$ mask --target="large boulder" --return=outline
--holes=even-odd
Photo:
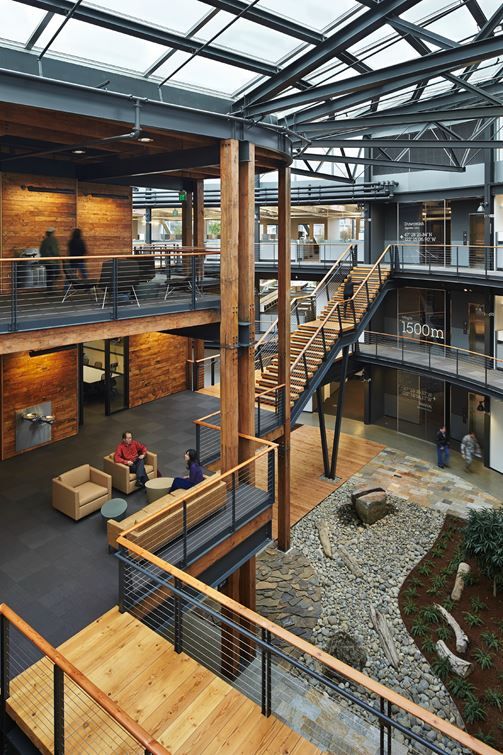
[[[345,631],[337,631],[329,640],[326,652],[330,655],[345,663],[358,671],[362,671],[367,661],[366,653],[359,643]],[[330,668],[324,667],[323,673],[329,678],[334,678],[338,680],[338,676],[332,672]]]
[[[351,498],[356,513],[360,520],[365,524],[371,525],[381,519],[389,513],[389,508],[386,491],[381,488],[369,488],[356,491],[352,493]]]

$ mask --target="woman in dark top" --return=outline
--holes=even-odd
[[[180,489],[189,489],[194,486],[203,481],[204,477],[202,468],[199,462],[197,451],[194,449],[188,449],[185,453],[185,460],[189,474],[185,477],[175,477],[169,491],[170,492]]]
[[[81,230],[77,228],[73,230],[73,231],[68,244],[68,255],[70,259],[68,265],[70,269],[80,273],[83,280],[87,280],[88,276],[85,260],[77,258],[85,256],[87,252],[86,245],[82,237]]]

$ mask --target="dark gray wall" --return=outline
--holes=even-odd
[[[469,215],[476,212],[481,200],[472,199],[466,200],[454,200],[450,202],[451,210],[451,244],[456,245],[463,245],[463,233],[466,232],[467,239],[469,242],[470,220]]]

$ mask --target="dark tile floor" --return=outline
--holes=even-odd
[[[107,552],[106,532],[99,510],[77,523],[51,507],[51,479],[62,472],[85,462],[102,469],[102,456],[114,449],[124,429],[129,429],[152,450],[158,453],[160,470],[165,475],[183,474],[183,454],[186,448],[195,446],[195,428],[191,421],[218,409],[218,399],[186,391],[106,418],[94,410],[86,412],[85,423],[77,436],[0,463],[0,602],[5,602],[31,624],[54,645],[60,644],[117,603],[117,560]],[[130,513],[146,504],[144,491],[138,491],[127,497]]]

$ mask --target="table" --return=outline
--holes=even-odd
[[[109,519],[113,519],[119,521],[126,516],[128,506],[126,501],[121,498],[112,498],[101,506],[101,514],[106,524]]]
[[[158,477],[150,480],[145,483],[145,488],[148,502],[151,503],[156,500],[167,494],[173,482],[173,477]]]
[[[89,384],[97,383],[105,379],[105,373],[104,369],[95,367],[88,365],[83,365],[83,382]],[[111,378],[118,377],[118,373],[111,373]]]

